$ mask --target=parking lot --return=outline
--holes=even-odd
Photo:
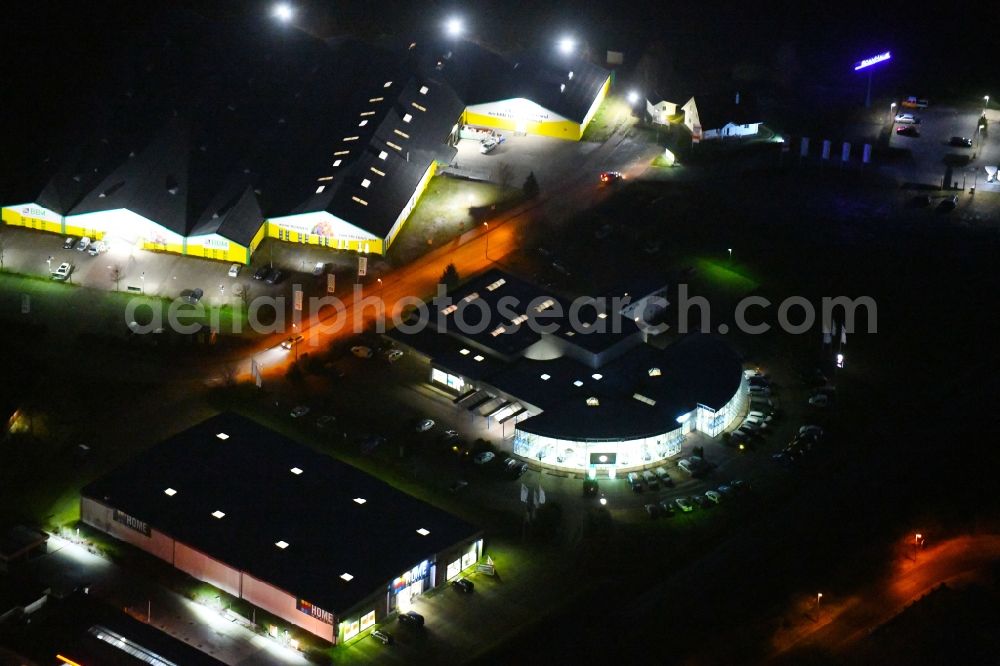
[[[986,173],[983,167],[989,165],[996,166],[1000,160],[1000,132],[994,130],[993,135],[980,135],[977,128],[982,110],[981,106],[937,106],[932,104],[925,109],[896,108],[895,113],[908,113],[921,120],[913,125],[920,136],[910,136],[898,133],[898,129],[907,125],[895,122],[889,137],[889,148],[901,158],[895,160],[897,172],[904,183],[957,189],[968,192],[975,182],[982,191],[1000,191],[1000,183],[986,183]],[[970,148],[950,145],[951,137],[971,138],[973,144]],[[986,115],[989,123],[1000,122],[1000,112],[991,111]]]
[[[176,299],[184,290],[203,289],[203,302],[209,305],[220,305],[232,302],[238,288],[248,287],[254,296],[290,293],[292,283],[310,285],[318,282],[312,271],[318,261],[324,264],[323,271],[353,276],[357,267],[357,256],[324,248],[265,240],[254,255],[250,266],[241,265],[237,277],[229,277],[231,263],[179,255],[116,247],[94,256],[87,252],[64,248],[64,237],[49,233],[4,226],[0,230],[5,270],[27,275],[47,276],[65,261],[73,266],[68,283],[111,291],[115,290]],[[278,284],[272,285],[253,279],[253,271],[271,262],[286,273]],[[377,262],[372,261],[369,269],[376,270]]]
[[[533,172],[541,187],[559,182],[578,168],[583,159],[598,148],[600,144],[529,135],[519,136],[512,132],[501,132],[505,140],[488,154],[480,153],[480,141],[471,139],[462,139],[458,145],[458,152],[452,163],[455,175],[466,174],[471,178],[499,182],[501,178],[501,165],[509,166],[509,184],[519,188],[529,174]]]

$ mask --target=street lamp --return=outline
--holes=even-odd
[[[49,273],[51,273],[52,272],[51,267],[51,261],[53,260],[53,256],[49,255],[47,259],[48,269]]]
[[[984,98],[984,102],[983,111],[981,115],[985,115],[986,112],[988,108],[989,99],[989,95],[984,95],[983,100]]]
[[[824,593],[819,592],[816,596],[816,602],[815,606],[816,616],[816,621],[819,622],[819,615],[820,603]]]
[[[607,501],[606,497],[602,496],[599,501],[602,507],[607,505]]]
[[[574,52],[576,45],[575,40],[569,36],[565,36],[560,38],[557,44],[559,52],[563,55],[569,55]]]
[[[454,39],[460,37],[464,31],[464,25],[461,19],[457,17],[450,17],[445,23],[445,31],[448,36]]]
[[[140,276],[141,286],[141,292],[144,296],[144,282],[145,276],[144,271],[142,271]]]
[[[893,101],[890,105],[890,125],[894,122],[895,118],[895,109],[898,105],[894,102]]]
[[[292,6],[286,2],[278,2],[272,9],[272,16],[282,23],[289,23],[293,17],[295,12]]]
[[[639,100],[639,93],[635,90],[630,90],[627,95],[627,99],[630,105],[635,105]]]
[[[732,257],[733,249],[731,248],[727,248],[730,262],[732,261]]]
[[[916,533],[914,540],[914,553],[913,560],[915,564],[917,560],[917,552],[920,545],[923,539],[923,535],[920,533]]]
[[[485,229],[485,256],[487,260],[489,260],[488,253],[489,229],[488,222],[482,222]]]

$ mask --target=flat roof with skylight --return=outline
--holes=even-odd
[[[305,447],[244,417],[228,413],[211,418],[160,443],[83,490],[83,496],[104,504],[218,560],[337,614],[420,562],[480,534],[480,530],[462,520],[406,494],[353,467]]]

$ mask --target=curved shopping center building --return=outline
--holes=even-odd
[[[680,336],[664,345],[660,339],[651,340],[634,320],[649,321],[663,303],[666,284],[635,285],[608,295],[606,301],[580,308],[508,274],[493,269],[450,293],[448,302],[429,304],[428,326],[388,332],[390,338],[429,360],[431,384],[451,394],[457,407],[482,417],[513,441],[513,453],[528,460],[568,470],[610,473],[649,465],[679,454],[687,434],[697,431],[716,437],[746,410],[748,387],[739,356],[724,342],[708,334],[696,333]],[[547,327],[543,332],[525,322],[535,316]],[[622,299],[620,307],[610,306],[614,298]]]

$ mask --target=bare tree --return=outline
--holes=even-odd
[[[109,266],[109,273],[111,281],[114,282],[116,291],[119,291],[120,282],[123,278],[123,270],[120,265],[114,264],[116,265]]]
[[[245,310],[249,307],[250,297],[250,287],[249,283],[243,283],[241,284],[237,284],[234,288],[234,293],[240,300]]]

